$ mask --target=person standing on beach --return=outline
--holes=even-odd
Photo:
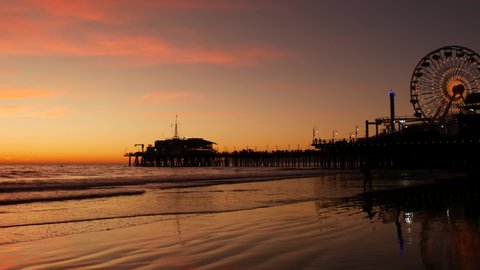
[[[373,177],[370,171],[370,169],[367,163],[365,162],[363,162],[360,167],[360,169],[364,176],[364,182],[363,187],[364,185],[364,191],[366,191],[367,190],[367,186],[368,184],[368,191],[371,191],[372,189],[372,183]]]

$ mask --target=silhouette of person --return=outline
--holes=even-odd
[[[368,187],[368,191],[371,191],[372,189],[372,183],[373,177],[370,171],[370,169],[367,163],[365,162],[364,162],[360,165],[360,169],[364,176],[364,181],[363,185],[364,187],[364,191],[367,191],[367,185]]]

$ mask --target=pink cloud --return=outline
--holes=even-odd
[[[133,1],[127,0],[89,0],[69,1],[47,0],[19,0],[19,4],[24,6],[27,5],[35,8],[51,16],[66,18],[117,24],[133,21],[142,18],[141,11],[156,10],[160,11],[171,10],[249,10],[256,9],[263,6],[259,3],[234,0],[225,1],[219,0],[140,0]],[[25,11],[25,8],[16,8],[17,11]]]
[[[260,45],[253,45],[234,48],[227,48],[223,49],[196,47],[192,48],[175,46],[161,39],[149,37],[108,36],[92,35],[80,42],[70,41],[61,37],[45,35],[41,37],[32,34],[29,38],[19,37],[12,39],[0,39],[0,54],[7,55],[59,55],[81,57],[113,57],[119,62],[126,62],[135,65],[193,64],[212,64],[230,66],[249,66],[268,61],[287,58],[291,55],[284,51]]]
[[[230,45],[225,45],[220,48],[194,42],[179,44],[178,40],[162,38],[152,34],[123,31],[123,25],[110,25],[120,24],[132,19],[130,9],[151,7],[159,9],[166,8],[191,9],[239,9],[249,6],[240,1],[151,1],[143,0],[139,2],[123,1],[96,1],[92,0],[72,1],[37,0],[18,0],[17,4],[5,5],[0,3],[0,15],[2,19],[0,23],[0,55],[52,55],[99,58],[113,60],[115,64],[122,63],[129,65],[201,64],[208,64],[232,66],[246,66],[254,65],[264,62],[290,57],[289,53],[263,44],[245,45],[240,44]],[[105,27],[96,27],[84,21],[95,21]],[[138,28],[142,25],[133,24]],[[18,5],[23,2],[25,6]]]
[[[136,5],[136,2],[130,1],[122,1],[104,0],[100,1],[94,0],[64,1],[52,0],[21,0],[23,3],[44,12],[47,16],[72,20],[93,21],[107,23],[118,23],[128,21],[136,17],[129,11]]]

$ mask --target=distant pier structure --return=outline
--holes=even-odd
[[[348,139],[335,140],[336,130],[332,131],[333,140],[322,140],[314,137],[319,128],[313,128],[312,150],[282,151],[255,151],[248,149],[228,153],[215,151],[213,147],[215,143],[201,138],[179,139],[176,120],[175,125],[175,135],[171,139],[155,141],[154,145],[148,145],[145,151],[142,145],[142,151],[124,154],[129,158],[129,166],[152,166],[159,167],[174,166],[266,167],[358,168],[363,165],[372,168],[400,168],[419,169],[450,168],[476,170],[480,167],[480,84],[480,56],[475,52],[462,46],[448,46],[432,51],[420,60],[413,72],[410,84],[410,102],[413,106],[414,112],[412,116],[397,116],[395,112],[395,92],[389,91],[390,109],[390,116],[365,121],[365,138],[358,138],[358,128],[356,127],[355,136]],[[375,127],[374,136],[370,131],[371,126]]]
[[[178,134],[178,117],[176,116],[174,127],[174,135],[171,139],[159,140],[155,141],[153,145],[148,145],[145,151],[144,148],[144,144],[135,144],[135,146],[141,146],[141,151],[130,153],[126,153],[125,156],[129,158],[129,166],[155,166],[159,167],[168,166],[197,166],[205,164],[205,160],[209,160],[209,157],[215,154],[213,147],[215,143],[201,138],[181,138]]]
[[[214,146],[215,142],[209,141],[202,138],[181,138],[178,135],[178,124],[176,119],[174,136],[170,139],[160,140],[155,141],[153,145],[150,145],[144,148],[144,144],[135,144],[136,147],[140,146],[142,150],[124,154],[129,160],[129,166],[156,167],[262,167],[320,167],[322,160],[318,151],[278,151],[270,152],[254,151],[250,149],[245,149],[240,151],[228,152],[218,152],[214,150]]]

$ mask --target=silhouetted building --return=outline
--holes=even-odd
[[[216,143],[200,138],[187,138],[189,139],[171,138],[173,139],[159,140],[155,141],[154,146],[147,147],[147,154],[153,154],[163,156],[173,156],[194,154],[205,153],[214,153],[213,144]]]
[[[149,145],[145,151],[143,151],[143,144],[137,144],[142,146],[142,151],[140,152],[126,154],[126,156],[135,157],[135,166],[159,166],[167,164],[170,165],[178,165],[177,163],[183,166],[197,164],[197,161],[192,161],[186,162],[184,158],[201,157],[210,156],[216,152],[212,146],[216,143],[200,138],[180,138],[178,135],[178,125],[176,119],[175,124],[175,131],[174,135],[171,139],[159,140],[155,141],[154,145]],[[137,160],[140,156],[141,160]],[[129,164],[131,164],[131,160],[129,160]],[[171,160],[173,157],[175,161]]]

